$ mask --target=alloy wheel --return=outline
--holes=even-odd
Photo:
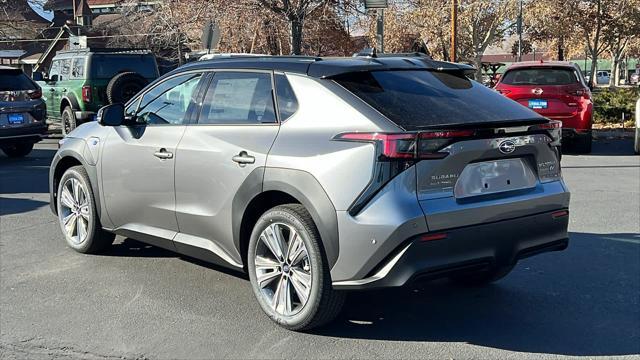
[[[60,219],[64,232],[72,242],[76,245],[83,243],[87,238],[90,218],[89,201],[86,190],[80,181],[75,178],[69,178],[63,183],[60,199]]]
[[[275,312],[283,316],[291,316],[300,312],[307,302],[311,293],[312,275],[308,251],[300,234],[291,226],[281,223],[271,223],[260,235],[254,259],[257,283],[262,296]]]

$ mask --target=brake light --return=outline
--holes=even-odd
[[[550,120],[549,122],[542,124],[538,125],[539,128],[544,129],[561,129],[562,127],[562,121],[554,120]]]
[[[82,99],[84,103],[88,103],[91,102],[91,94],[92,96],[91,87],[89,86],[83,86],[82,89]]]
[[[42,97],[42,93],[41,89],[37,89],[35,90],[31,90],[27,92],[27,94],[29,97],[31,99],[36,100],[34,99],[39,99]]]
[[[447,234],[445,233],[438,233],[434,234],[426,234],[421,236],[420,239],[422,241],[432,241],[445,239],[447,238]]]
[[[439,151],[443,148],[454,142],[459,138],[470,137],[474,135],[476,131],[470,130],[440,130],[436,131],[428,131],[412,133],[345,133],[337,135],[334,140],[344,141],[367,142],[378,144],[379,148],[379,160],[384,161],[394,160],[437,159],[446,157],[449,153]]]
[[[576,89],[572,90],[568,90],[567,93],[572,96],[580,97],[584,97],[586,99],[590,99],[590,91],[587,89]]]

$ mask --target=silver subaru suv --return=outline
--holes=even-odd
[[[278,57],[232,57],[190,63],[153,82],[125,105],[115,104],[100,109],[97,122],[83,124],[62,141],[50,170],[51,208],[57,215],[68,246],[84,254],[102,251],[119,235],[246,272],[256,297],[264,312],[279,325],[294,330],[310,329],[331,321],[340,311],[347,290],[402,286],[416,280],[446,277],[463,284],[482,285],[506,276],[520,258],[567,248],[569,194],[561,176],[559,157],[561,123],[551,121],[466,77],[474,68],[458,64],[435,61],[420,55],[376,55],[347,58]]]

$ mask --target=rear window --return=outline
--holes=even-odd
[[[152,56],[142,55],[94,55],[91,59],[92,78],[109,79],[121,72],[135,72],[146,78],[153,79],[158,76],[157,67],[155,60]]]
[[[397,124],[408,130],[439,125],[515,121],[539,118],[539,115],[523,106],[476,82],[460,76],[450,73],[421,70],[415,71],[383,71],[357,72],[340,75],[334,78],[337,82]]]
[[[578,79],[574,70],[569,68],[561,68],[545,67],[543,68],[532,68],[514,69],[507,72],[503,77],[501,82],[510,85],[568,85],[577,83]]]
[[[16,70],[0,70],[0,91],[12,91],[29,90],[33,90],[37,89],[36,84],[26,75],[22,71]]]

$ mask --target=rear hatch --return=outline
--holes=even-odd
[[[396,174],[414,166],[416,170],[416,196],[425,214],[429,230],[435,231],[520,217],[568,207],[568,195],[561,180],[559,158],[560,122],[548,120],[476,82],[468,80],[462,73],[435,71],[372,71],[346,74],[336,77],[336,81],[376,109],[406,131],[392,134],[382,133],[369,134],[357,133],[340,134],[338,139],[348,141],[369,141],[377,143],[377,159],[379,164],[395,164],[390,166],[377,166],[388,170],[374,176],[373,186],[381,188],[386,184],[378,178],[383,175],[388,181]],[[377,189],[368,188],[349,210],[353,216],[374,196]]]
[[[44,114],[45,110],[43,101],[33,101],[42,98],[42,92],[38,85],[28,77],[20,69],[0,68],[0,127],[7,128],[19,127],[35,122],[44,120]]]
[[[575,127],[573,121],[578,117],[582,104],[581,97],[589,97],[589,92],[581,81],[575,69],[569,67],[541,66],[535,67],[517,68],[507,71],[500,81],[501,85],[506,85],[505,90],[499,85],[498,90],[512,99],[546,117],[565,122],[567,127]]]

